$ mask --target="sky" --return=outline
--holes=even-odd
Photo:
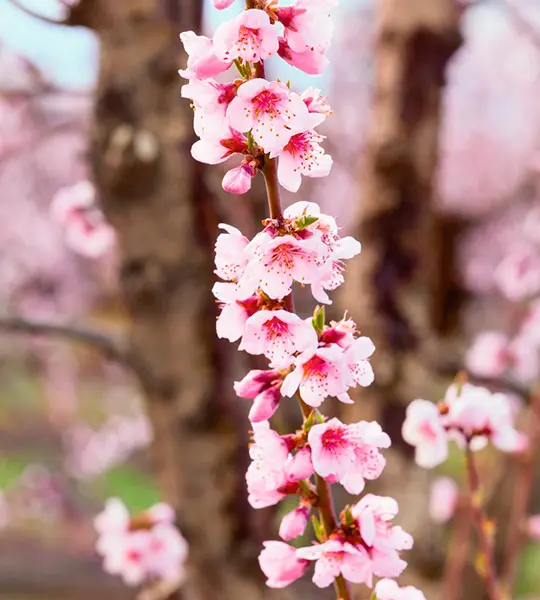
[[[23,13],[7,0],[0,0],[0,42],[31,60],[43,72],[50,81],[62,87],[73,89],[82,89],[91,87],[95,81],[98,61],[98,44],[93,34],[83,28],[77,28],[48,25]],[[44,15],[55,18],[62,17],[60,3],[56,0],[18,0],[26,6]],[[206,10],[206,25],[212,31],[224,18],[229,18],[239,9],[241,4],[239,0],[230,8],[224,11],[218,11],[211,8],[211,0],[205,0],[211,10]],[[293,71],[295,80],[299,79],[299,71],[286,66],[279,73],[285,79],[292,78]],[[359,2],[368,4],[371,0],[341,0],[341,8],[354,5]],[[313,84],[312,78],[302,76],[299,85]],[[317,87],[324,87],[324,81],[318,80]]]

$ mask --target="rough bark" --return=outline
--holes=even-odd
[[[361,258],[355,262],[350,274],[346,297],[347,304],[363,332],[374,339],[377,349],[373,360],[377,376],[375,385],[362,392],[362,406],[371,399],[392,406],[399,406],[411,399],[418,387],[425,384],[425,374],[418,360],[421,347],[430,337],[432,309],[431,299],[435,293],[436,272],[434,219],[431,207],[434,174],[438,152],[438,136],[441,117],[441,96],[445,81],[445,69],[449,59],[460,43],[459,16],[453,0],[410,0],[405,11],[399,0],[380,0],[378,7],[378,32],[375,51],[375,76],[371,119],[361,176],[362,194],[356,230],[364,248]]]
[[[92,154],[95,175],[106,216],[117,231],[120,259],[119,278],[130,321],[130,345],[149,373],[141,381],[147,400],[147,409],[154,429],[153,464],[164,499],[176,507],[181,529],[191,543],[191,578],[182,591],[182,598],[202,600],[263,598],[263,583],[253,564],[254,546],[249,540],[249,513],[242,490],[247,443],[239,438],[236,418],[231,409],[226,353],[231,351],[216,340],[214,322],[216,309],[210,291],[213,282],[212,249],[219,222],[215,204],[205,185],[205,169],[192,159],[189,152],[193,140],[191,108],[180,96],[180,80],[176,70],[186,62],[177,38],[180,30],[200,30],[202,3],[198,0],[90,0],[78,8],[79,19],[98,33],[101,43],[101,63],[96,102]]]

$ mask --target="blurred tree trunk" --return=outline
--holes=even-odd
[[[253,557],[260,545],[250,542],[249,515],[244,489],[244,478],[247,443],[238,432],[247,429],[247,421],[239,427],[231,407],[231,379],[226,358],[231,351],[215,338],[216,307],[210,292],[213,282],[212,251],[219,221],[215,203],[205,186],[205,168],[189,156],[193,140],[192,113],[188,103],[180,97],[180,80],[176,70],[186,62],[177,35],[184,30],[200,30],[202,0],[85,0],[76,10],[101,39],[101,59],[93,135],[92,160],[105,214],[117,232],[120,258],[119,279],[131,322],[130,333],[131,345],[146,368],[142,383],[154,432],[152,455],[154,468],[164,499],[177,509],[181,529],[190,542],[192,570],[188,584],[182,589],[181,598],[203,600],[262,599],[264,586]]]
[[[362,192],[357,223],[357,234],[364,248],[361,258],[354,263],[343,299],[363,333],[372,337],[377,348],[373,361],[376,374],[376,384],[361,392],[363,402],[351,410],[365,412],[367,404],[377,411],[383,407],[402,407],[424,389],[427,375],[419,357],[422,347],[431,338],[433,310],[432,297],[439,297],[437,270],[435,220],[432,209],[433,183],[438,153],[438,139],[441,117],[441,99],[448,60],[460,45],[459,16],[454,0],[409,0],[406,11],[399,0],[380,0],[378,4],[378,31],[375,50],[375,76],[371,117],[362,172]],[[399,437],[402,409],[394,423],[388,423],[391,435]]]

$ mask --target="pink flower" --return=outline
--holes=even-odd
[[[295,368],[285,379],[282,388],[282,394],[290,398],[299,390],[304,402],[313,407],[319,407],[327,396],[334,396],[346,403],[352,402],[347,394],[349,375],[342,350],[336,344],[328,347],[305,351],[295,359]]]
[[[259,556],[259,562],[261,569],[267,578],[266,586],[273,588],[283,588],[302,577],[309,565],[309,561],[298,558],[296,549],[282,542],[276,541],[268,541],[263,543],[264,548]]]
[[[227,339],[232,342],[236,341],[241,338],[244,332],[247,319],[258,310],[259,300],[257,296],[243,296],[238,294],[238,288],[235,283],[216,282],[211,290],[221,306],[221,312],[216,323],[216,329],[218,337]]]
[[[225,71],[230,67],[232,60],[222,60],[215,54],[213,41],[204,36],[200,36],[191,31],[187,31],[180,34],[180,38],[188,55],[187,69],[179,71],[179,74],[186,79],[207,79],[215,76]]]
[[[355,546],[348,542],[332,538],[326,542],[297,550],[296,555],[299,559],[316,560],[313,582],[319,587],[323,588],[329,586],[340,574],[349,581],[355,583],[369,583],[369,557],[367,552],[362,546]]]
[[[236,17],[220,25],[213,36],[215,54],[223,61],[230,61],[238,59],[248,62],[259,62],[269,58],[278,51],[278,32],[276,27],[272,25],[268,14],[262,10],[256,9],[250,9],[244,11]]]
[[[300,96],[308,108],[309,113],[313,113],[322,114],[327,118],[332,115],[332,109],[326,97],[323,97],[320,90],[310,87],[305,90]]]
[[[252,461],[247,471],[246,478],[249,496],[248,500],[253,508],[262,508],[274,505],[286,496],[286,488],[287,482],[286,465],[289,454],[286,442],[275,432],[271,429],[267,420],[252,424],[253,432],[253,442],[250,446],[249,453]]]
[[[227,8],[233,4],[234,0],[213,0],[213,6],[217,9],[222,10]]]
[[[280,57],[292,66],[297,68],[310,75],[321,75],[329,64],[327,56],[327,49],[322,46],[314,46],[301,52],[295,52],[288,44],[284,38],[279,38],[279,48],[278,53]]]
[[[448,477],[438,477],[433,483],[430,490],[429,501],[429,514],[433,522],[441,524],[448,522],[454,515],[457,505],[459,497],[459,489],[455,481]]]
[[[535,295],[540,292],[540,253],[537,248],[531,245],[524,245],[510,252],[506,257],[499,265],[495,273],[495,279],[500,289],[509,300],[518,301],[528,298]]]
[[[489,440],[500,450],[506,452],[514,452],[523,449],[523,435],[516,430],[513,425],[513,412],[506,396],[501,393],[493,394],[485,388],[467,384],[462,386],[460,395],[448,403],[449,411],[445,418],[445,424],[451,431],[452,438],[462,445],[470,442],[472,450],[478,450],[486,446]]]
[[[225,84],[216,82],[212,79],[203,80],[195,79],[191,79],[188,84],[182,86],[181,93],[182,97],[191,99],[193,103],[193,107],[195,111],[195,119],[194,123],[196,133],[201,137],[206,133],[210,133],[216,128],[223,130],[227,108],[236,95],[237,87],[236,83],[229,83]]]
[[[175,512],[173,508],[169,505],[165,503],[158,503],[146,511],[146,514],[155,525],[173,525],[175,520]]]
[[[166,525],[158,525],[152,529],[152,538],[149,544],[146,562],[146,566],[148,574],[166,581],[172,581],[180,583],[184,579],[185,573],[184,566],[187,559],[188,551],[187,542],[174,526]]]
[[[246,153],[248,148],[247,139],[243,135],[227,126],[226,122],[222,122],[220,126],[213,129],[208,130],[203,127],[200,129],[196,128],[196,133],[201,136],[201,139],[194,143],[191,150],[192,157],[201,162],[207,164],[220,164],[235,154],[242,154]]]
[[[256,173],[256,169],[249,163],[243,163],[243,164],[228,171],[223,178],[222,186],[225,192],[241,195],[248,192],[251,188],[252,180]]]
[[[132,586],[140,585],[145,580],[147,573],[147,566],[146,559],[148,551],[152,538],[152,533],[148,530],[138,530],[131,533],[122,540],[115,540],[110,543],[104,555],[104,561],[103,565],[106,572],[116,575],[120,575],[126,584]]]
[[[238,229],[226,224],[220,224],[218,227],[226,232],[219,235],[216,241],[215,248],[215,259],[216,269],[214,272],[222,279],[226,281],[231,281],[238,280],[243,273],[248,262],[245,249],[249,241]]]
[[[61,189],[53,198],[50,209],[52,218],[63,227],[66,244],[74,251],[84,256],[95,258],[102,256],[113,248],[115,241],[115,233],[112,227],[106,222],[103,214],[97,205],[95,189],[91,182],[84,180],[71,187]]]
[[[528,534],[530,538],[536,541],[540,541],[540,515],[530,516],[527,522],[527,528]]]
[[[94,519],[94,527],[100,536],[110,536],[108,535],[120,536],[126,533],[129,527],[130,518],[127,509],[122,501],[117,498],[111,498],[106,501],[104,510]]]
[[[283,379],[278,370],[265,371],[259,370],[252,370],[240,381],[234,383],[234,389],[238,396],[244,398],[254,399],[253,405],[249,413],[249,418],[252,423],[268,420],[274,414],[278,407],[281,396],[281,387]]]
[[[426,600],[424,594],[416,588],[411,586],[403,587],[399,587],[397,583],[390,579],[381,579],[375,587],[375,591],[377,600]]]
[[[294,134],[310,129],[314,125],[306,106],[298,94],[292,93],[285,84],[278,82],[269,82],[263,79],[252,79],[239,87],[236,98],[232,101],[227,110],[227,117],[231,127],[243,133],[251,130],[253,138],[258,145],[266,152],[279,152],[284,148]]]
[[[281,310],[266,310],[257,312],[247,320],[243,337],[239,349],[254,355],[264,354],[271,362],[271,366],[280,367],[288,366],[294,353],[303,351],[309,348],[316,348],[318,344],[317,335],[311,323],[305,322],[294,313],[279,309]]]
[[[316,425],[311,428],[308,435],[309,444],[311,448],[313,465],[316,472],[321,476],[326,478],[331,476],[344,485],[345,489],[352,494],[359,494],[364,487],[364,479],[373,480],[380,476],[385,466],[385,460],[378,448],[388,448],[391,444],[390,439],[376,422],[367,422],[363,421],[352,425],[345,425],[335,417],[325,423]]]
[[[279,529],[279,535],[284,541],[289,541],[303,535],[306,528],[311,510],[311,505],[304,501],[297,507],[283,517]]]
[[[448,438],[438,409],[436,405],[425,400],[415,400],[407,407],[406,418],[402,430],[403,439],[411,445],[416,447],[415,459],[417,464],[424,468],[432,468],[444,462],[448,456]]]
[[[498,377],[503,374],[508,365],[509,354],[508,349],[509,341],[507,336],[502,333],[492,331],[488,331],[480,334],[476,337],[466,355],[465,361],[468,369],[475,374],[486,377]]]
[[[258,287],[272,299],[281,300],[290,293],[294,281],[304,284],[313,283],[319,276],[319,264],[325,260],[328,254],[326,246],[314,236],[304,239],[298,239],[291,235],[272,238],[268,236],[254,239],[247,247],[247,252],[255,255],[246,269],[246,273],[239,283],[240,288],[249,294],[254,293]]]
[[[288,482],[296,482],[310,478],[314,473],[314,469],[311,454],[311,449],[306,446],[296,452],[293,456],[289,456],[286,469]]]
[[[292,50],[296,52],[303,52],[314,46],[329,46],[333,34],[334,24],[329,13],[330,9],[337,5],[338,0],[299,0],[291,6],[280,8],[276,8],[275,13],[285,29],[285,38]]]
[[[326,177],[330,172],[332,165],[332,159],[320,145],[324,138],[312,130],[293,135],[282,151],[271,155],[272,158],[279,154],[278,173],[279,181],[284,188],[291,192],[297,192],[300,187],[302,175],[315,178]]]
[[[369,386],[374,380],[374,372],[368,359],[372,355],[375,350],[375,346],[370,338],[364,336],[356,339],[353,342],[345,351],[345,358],[352,380],[351,386],[356,385],[360,385],[364,387]]]

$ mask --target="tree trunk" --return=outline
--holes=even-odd
[[[130,333],[132,348],[145,368],[141,383],[146,396],[146,407],[154,429],[153,463],[163,498],[176,508],[181,529],[190,543],[191,572],[188,583],[182,590],[182,598],[201,600],[256,599],[264,597],[262,578],[254,564],[254,550],[260,547],[250,542],[249,511],[243,490],[247,443],[238,433],[247,430],[247,421],[238,426],[231,396],[232,380],[226,358],[232,351],[217,340],[215,333],[216,307],[210,292],[213,282],[212,250],[219,222],[215,203],[205,186],[205,168],[189,156],[193,138],[192,113],[187,102],[180,97],[181,82],[176,70],[186,62],[177,36],[181,30],[200,30],[202,5],[201,0],[85,0],[76,10],[101,39],[101,60],[93,134],[92,161],[104,212],[116,230],[120,257],[119,278],[131,324]]]
[[[375,51],[375,75],[372,110],[362,174],[362,194],[356,230],[364,248],[361,258],[355,262],[350,275],[345,300],[362,331],[374,339],[377,350],[374,356],[375,384],[362,392],[361,411],[366,402],[373,406],[402,406],[414,398],[417,390],[424,389],[426,374],[418,358],[421,348],[430,338],[432,308],[431,299],[435,293],[436,272],[434,218],[431,208],[434,175],[438,153],[438,136],[441,118],[441,100],[447,62],[460,43],[459,16],[454,0],[410,0],[405,10],[400,0],[380,0],[378,7],[378,32]],[[400,419],[390,424],[391,434],[399,437]]]

